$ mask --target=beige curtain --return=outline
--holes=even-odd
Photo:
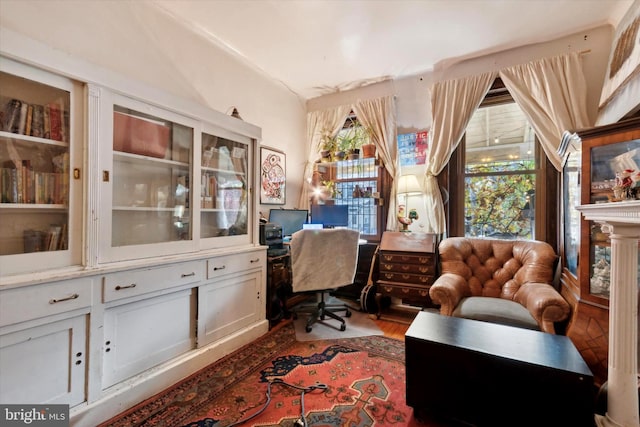
[[[389,96],[370,100],[357,101],[353,108],[358,119],[363,125],[371,130],[373,143],[375,144],[379,158],[395,182],[397,177],[397,163],[396,128],[395,101],[393,96]],[[389,209],[386,228],[388,230],[395,230],[397,227],[396,206],[396,189],[393,184],[388,203]]]
[[[323,130],[327,129],[332,131],[333,136],[337,134],[344,124],[352,107],[347,105],[325,110],[309,112],[307,115],[307,140],[309,143],[309,152],[307,162],[304,169],[304,174],[297,209],[309,209],[309,184],[311,181],[313,170],[313,164],[318,159],[320,150],[320,142]]]
[[[428,214],[425,219],[425,232],[443,234],[446,230],[446,224],[442,199],[438,183],[436,178],[448,162],[451,155],[460,142],[470,118],[479,106],[497,75],[497,72],[492,72],[457,80],[439,82],[434,84],[431,91],[431,97],[433,121],[426,161],[427,165],[424,181],[425,195],[424,199],[425,210]]]
[[[506,87],[522,110],[535,131],[547,156],[558,171],[562,169],[561,160],[557,152],[558,146],[562,139],[562,135],[565,130],[585,128],[590,126],[586,108],[586,96],[587,88],[579,53],[574,52],[564,55],[540,60],[503,69],[499,73]]]

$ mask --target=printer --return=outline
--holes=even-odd
[[[268,246],[267,253],[268,256],[279,256],[287,253],[287,248],[284,247],[283,242],[282,226],[279,224],[266,222],[265,224],[261,222],[260,225],[259,241],[261,245]]]

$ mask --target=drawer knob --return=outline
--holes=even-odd
[[[220,267],[214,267],[213,270],[215,271],[222,270],[226,268],[226,265],[224,265]]]
[[[392,270],[393,266],[393,265],[388,264],[384,264],[384,268],[387,270]]]
[[[181,278],[183,278],[195,276],[195,272],[190,272],[192,273],[185,274],[181,274]]]
[[[403,271],[408,271],[410,268],[410,266],[408,265],[402,265],[401,267]]]
[[[429,268],[427,267],[420,267],[419,270],[421,273],[427,273],[429,270]]]
[[[53,299],[49,300],[49,304],[54,304],[60,302],[72,300],[77,299],[79,296],[79,294],[75,293],[67,297],[57,299]]]
[[[124,286],[118,285],[115,288],[116,291],[126,289],[135,288],[137,285],[134,283],[133,283],[129,285],[122,285]]]
[[[260,261],[260,258],[257,258],[250,260],[250,263],[255,263]]]

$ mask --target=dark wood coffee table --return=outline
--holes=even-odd
[[[443,416],[469,425],[495,427],[501,426],[510,427],[593,426],[595,392],[592,373],[569,338],[536,331],[478,321],[445,316],[428,312],[419,312],[405,335],[406,361],[406,402],[414,408],[418,417],[424,414]]]

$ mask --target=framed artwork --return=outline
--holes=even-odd
[[[633,96],[634,88],[640,87],[640,2],[634,2],[618,25],[614,37],[608,65],[601,95],[599,109],[599,116],[605,114],[609,116],[606,121],[600,116],[597,124],[604,124],[616,121],[639,106],[637,96]]]
[[[260,204],[267,204],[284,205],[286,193],[286,155],[281,151],[265,146],[261,146],[260,151],[260,167],[261,171],[260,190]]]

